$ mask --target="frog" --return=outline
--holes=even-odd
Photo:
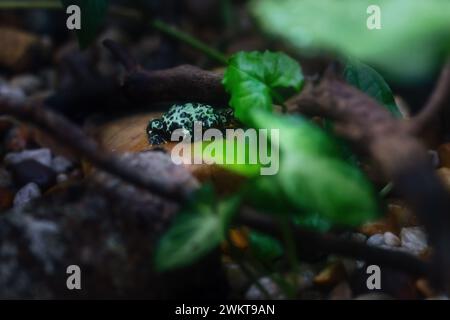
[[[203,131],[204,130],[212,128],[223,130],[231,126],[234,120],[233,110],[229,108],[215,108],[207,104],[192,102],[186,103],[178,103],[171,106],[168,111],[163,114],[161,118],[151,120],[148,124],[147,129],[148,140],[151,145],[158,145],[166,143],[170,141],[173,131],[177,129],[181,129],[185,132],[184,137],[193,137],[194,133],[194,122],[201,122]]]

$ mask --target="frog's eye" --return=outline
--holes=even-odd
[[[151,121],[149,125],[149,129],[152,130],[162,130],[163,128],[163,122],[161,120],[157,119],[156,119],[152,121]]]

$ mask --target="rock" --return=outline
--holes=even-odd
[[[228,281],[233,291],[240,292],[242,292],[244,288],[248,287],[249,285],[249,281],[248,277],[244,274],[240,266],[234,263],[226,263],[224,266]]]
[[[409,251],[414,254],[419,255],[425,251],[428,247],[426,235],[422,227],[412,227],[410,228],[403,228],[400,235],[402,247],[407,249]]]
[[[437,296],[436,292],[434,290],[430,285],[427,279],[423,278],[421,278],[416,281],[416,287],[420,294],[427,298],[431,298]]]
[[[24,126],[18,126],[13,128],[6,134],[4,142],[5,150],[8,152],[18,152],[22,151],[26,148],[29,143],[30,137],[30,133],[28,129],[28,128],[23,125]]]
[[[11,170],[14,178],[15,183],[20,187],[27,184],[31,182],[35,183],[43,190],[45,190],[52,186],[56,183],[56,174],[53,170],[37,161],[33,160],[25,160],[11,166]]]
[[[403,203],[399,201],[391,201],[388,205],[388,210],[387,215],[389,220],[391,221],[392,225],[395,225],[394,231],[390,230],[393,234],[399,234],[402,227],[417,226],[418,222],[416,218],[408,207]]]
[[[321,286],[332,286],[343,280],[346,274],[344,266],[339,262],[334,262],[321,271],[318,275],[315,276],[314,281],[315,284]]]
[[[12,185],[12,177],[10,172],[4,168],[0,167],[0,187],[5,188],[11,187]]]
[[[0,187],[0,211],[2,211],[11,208],[13,203],[14,197],[14,195],[12,191],[6,188]]]
[[[352,291],[348,283],[349,282],[344,281],[340,283],[335,287],[334,287],[332,291],[330,292],[329,297],[330,300],[348,300],[352,298]]]
[[[263,292],[260,289],[256,284],[253,284],[248,290],[245,295],[245,299],[250,300],[262,300],[273,299],[280,300],[286,298],[278,286],[270,277],[264,277],[258,280],[259,284],[268,292],[269,297]]]
[[[41,192],[37,184],[33,183],[29,183],[19,190],[16,194],[13,202],[15,208],[19,208],[22,207],[32,200],[41,196]]]
[[[22,103],[26,100],[26,96],[24,92],[19,88],[16,88],[8,85],[2,84],[0,84],[0,97],[5,98],[13,103]]]
[[[381,293],[370,293],[366,294],[363,294],[356,297],[355,298],[354,300],[394,300],[392,299],[394,298],[389,295]]]
[[[57,173],[66,173],[69,169],[73,167],[73,163],[71,161],[64,157],[60,156],[55,156],[51,161],[51,168]]]
[[[58,183],[62,183],[68,181],[69,178],[68,177],[66,174],[62,173],[63,174],[58,174],[57,177],[57,181]]]
[[[6,164],[16,164],[25,160],[34,160],[38,162],[47,167],[51,167],[52,160],[51,151],[48,149],[36,149],[32,150],[27,150],[20,152],[10,153],[5,156],[4,160]]]
[[[440,162],[440,166],[443,167],[450,168],[450,143],[447,143],[440,145],[437,150]]]
[[[450,168],[447,167],[443,167],[439,169],[436,172],[439,177],[447,189],[448,190],[450,191]]]
[[[394,234],[390,232],[387,232],[383,234],[384,239],[384,243],[389,246],[393,247],[397,247],[401,245],[401,242],[399,238]]]
[[[42,81],[37,77],[31,74],[23,74],[25,75],[20,75],[15,77],[10,81],[10,85],[15,88],[19,89],[27,95],[31,95],[37,92],[42,86]]]
[[[367,242],[367,245],[374,246],[382,246],[384,243],[385,245],[384,239],[384,235],[382,234],[375,234],[368,238]]]
[[[438,152],[437,152],[433,150],[428,150],[428,154],[430,161],[431,165],[435,168],[438,168],[440,165],[440,161]]]
[[[352,240],[356,242],[365,243],[367,240],[367,236],[361,233],[352,233],[350,237],[351,239]]]

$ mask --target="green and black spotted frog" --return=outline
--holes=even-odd
[[[161,144],[170,141],[173,131],[177,129],[181,129],[185,131],[185,136],[193,136],[195,122],[201,122],[203,130],[214,128],[221,130],[231,126],[234,120],[232,109],[215,109],[209,105],[198,103],[193,103],[178,104],[174,104],[160,119],[155,119],[149,122],[147,129],[147,133],[150,144],[155,145]]]

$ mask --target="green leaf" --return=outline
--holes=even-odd
[[[249,239],[250,249],[253,255],[258,259],[266,261],[271,261],[283,255],[283,248],[280,242],[274,238],[261,233],[255,231],[251,231],[249,235]]]
[[[344,1],[328,0],[253,0],[251,10],[263,29],[278,39],[283,39],[303,53],[315,54],[323,50],[337,52],[347,56],[352,56],[372,65],[387,75],[404,81],[413,80],[426,75],[433,69],[438,67],[450,52],[450,1],[446,0],[348,0]],[[368,30],[367,25],[367,10],[370,5],[378,5],[381,10],[381,30]]]
[[[317,212],[323,218],[336,224],[347,225],[358,225],[377,216],[378,209],[374,190],[369,182],[358,168],[350,164],[343,157],[341,150],[336,142],[317,127],[308,122],[297,118],[280,116],[260,111],[253,113],[253,121],[257,127],[276,128],[280,130],[279,146],[281,151],[280,158],[279,173],[275,176],[266,179],[277,179],[272,184],[279,187],[289,201],[298,211]],[[268,195],[261,195],[262,199]]]
[[[235,197],[221,201],[217,204],[213,190],[208,184],[196,193],[190,204],[179,213],[170,229],[161,238],[156,250],[155,261],[155,266],[158,271],[164,271],[189,265],[205,255],[220,244],[225,238],[225,231],[239,203],[239,198]]]
[[[245,124],[251,125],[251,120],[250,113],[256,109],[271,111],[274,98],[276,103],[283,103],[286,95],[286,89],[290,89],[295,92],[300,90],[304,82],[302,71],[298,63],[293,59],[282,53],[275,53],[267,51],[263,53],[259,52],[240,52],[234,55],[230,58],[228,67],[225,72],[223,82],[224,86],[231,96],[230,105],[235,109],[235,117]]]
[[[77,30],[77,35],[80,47],[84,49],[88,47],[96,37],[97,33],[105,18],[108,5],[108,0],[61,0],[64,8],[66,8],[71,5],[78,5],[81,10],[81,30]]]
[[[399,118],[403,117],[397,106],[391,90],[387,83],[379,73],[369,66],[355,59],[349,59],[346,64],[344,72],[344,77],[348,83],[354,86],[375,99],[387,108],[395,117]]]

